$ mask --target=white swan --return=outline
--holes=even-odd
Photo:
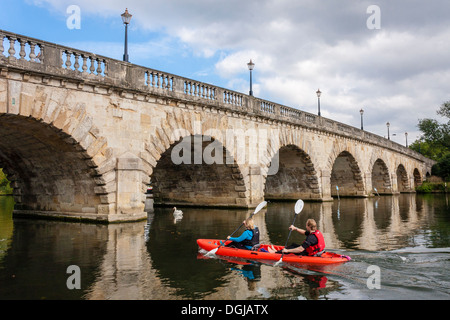
[[[175,220],[176,223],[177,220],[181,220],[183,217],[183,213],[180,209],[179,211],[175,206],[173,209],[173,216]]]

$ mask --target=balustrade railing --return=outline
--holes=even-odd
[[[160,72],[149,70],[145,72],[145,83],[147,87],[148,87],[165,90],[170,91],[174,91],[174,77],[170,75]]]
[[[96,55],[73,50],[61,49],[61,59],[63,63],[62,68],[66,69],[71,70],[85,74],[90,74],[97,75],[103,77],[107,77],[107,59],[98,57]]]
[[[0,68],[17,68],[26,73],[33,71],[47,76],[69,78],[79,81],[96,82],[94,85],[112,86],[174,97],[181,99],[196,101],[201,100],[206,104],[210,103],[223,108],[291,123],[363,140],[374,144],[386,146],[416,157],[419,156],[411,150],[393,142],[375,135],[344,124],[309,113],[215,86],[125,62],[70,48],[28,37],[0,30]]]
[[[8,58],[11,60],[29,61],[31,62],[42,63],[42,51],[43,45],[38,41],[29,39],[29,38],[22,36],[11,34],[0,30],[0,58]]]

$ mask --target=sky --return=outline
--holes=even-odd
[[[321,90],[321,116],[359,128],[361,124],[360,110],[364,109],[364,130],[387,138],[386,122],[390,123],[391,140],[405,146],[407,131],[409,145],[421,135],[417,127],[419,119],[430,118],[445,122],[435,113],[443,103],[450,100],[450,0],[390,0],[376,1],[354,0],[168,0],[160,1],[122,0],[0,0],[0,29],[122,60],[124,47],[124,26],[120,16],[127,8],[133,16],[129,28],[129,56],[132,63],[248,94],[249,90],[249,72],[247,64],[251,58],[255,65],[253,73],[253,90],[256,97],[316,114],[318,107],[316,91]],[[79,9],[79,15],[74,15],[73,6]]]

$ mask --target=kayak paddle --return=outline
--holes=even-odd
[[[296,224],[295,223],[295,221],[299,213],[303,210],[304,204],[305,203],[301,200],[298,200],[296,204],[294,209],[295,211],[295,216],[292,225]],[[279,266],[282,262],[283,257],[284,255],[284,251],[279,261],[274,264],[274,266]],[[290,231],[285,245],[284,247],[285,249],[288,244],[288,242],[292,232],[292,228]]]
[[[257,206],[250,218],[252,217],[260,211],[265,207],[266,207],[267,203],[268,202],[264,201]],[[210,257],[214,257],[216,252],[218,251],[218,249],[224,245],[226,241],[224,241],[220,246],[216,248],[211,250],[207,253],[206,252],[205,256]],[[243,223],[230,235],[230,237],[232,236],[242,227]]]

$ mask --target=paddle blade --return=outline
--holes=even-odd
[[[253,214],[253,215],[257,213],[263,209],[263,208],[267,206],[267,201],[264,201],[260,203],[256,208]]]
[[[218,251],[219,247],[214,249],[213,249],[206,253],[205,256],[210,258],[214,258],[217,251]]]
[[[298,214],[303,210],[304,204],[303,200],[299,199],[301,200],[298,200],[295,206],[295,214]]]
[[[275,263],[274,266],[275,267],[279,267],[277,266],[281,265],[282,261],[282,258],[280,258],[280,260]]]

